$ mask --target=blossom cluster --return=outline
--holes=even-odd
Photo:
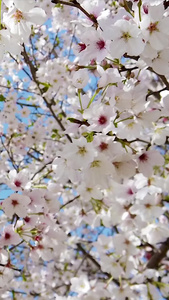
[[[169,11],[167,1],[157,0],[128,1],[84,0],[57,1],[37,0],[3,0],[2,7],[1,34],[0,135],[0,181],[1,185],[0,244],[0,286],[2,299],[28,299],[85,300],[168,299],[169,295],[168,275],[169,233],[168,195],[169,191],[169,91]]]

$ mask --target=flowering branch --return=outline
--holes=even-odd
[[[29,57],[26,51],[25,45],[23,45],[23,50],[21,54],[22,54],[26,63],[29,67],[31,72],[32,78],[36,84],[44,101],[46,104],[46,105],[51,112],[51,113],[63,131],[65,131],[65,127],[63,125],[61,121],[56,115],[52,107],[52,103],[49,103],[45,97],[44,98],[44,93],[40,87],[40,83],[38,81],[36,77],[36,73],[37,69],[36,68],[32,63],[29,58]],[[66,136],[70,142],[72,142],[71,138],[67,133]]]
[[[74,7],[78,9],[86,15],[94,24],[97,29],[98,26],[98,24],[97,20],[94,15],[88,13],[76,0],[72,0],[69,2],[64,1],[60,0],[52,0],[51,2],[56,4],[60,4]]]
[[[85,250],[80,243],[77,243],[77,249],[81,251],[85,256],[87,258],[91,261],[92,261],[95,266],[100,270],[101,270],[101,267],[99,263],[94,259],[92,255]],[[115,284],[119,286],[120,284],[118,280],[114,278],[112,280]],[[112,278],[112,275],[106,272],[103,272],[103,274],[104,274],[110,278]]]

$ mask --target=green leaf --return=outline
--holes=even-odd
[[[87,133],[89,132],[84,132],[83,135],[86,139],[88,143],[92,142],[93,140],[94,132],[91,132]]]
[[[58,138],[58,139],[61,138],[61,135],[59,134],[57,129],[53,129],[52,132],[51,138],[53,139]]]
[[[18,133],[14,132],[16,133],[12,133],[11,138],[13,138],[18,137],[23,135],[20,133]]]
[[[68,120],[72,123],[80,124],[83,123],[79,120],[74,118],[67,118],[67,120]]]
[[[6,99],[1,93],[0,96],[0,102],[4,102]]]
[[[7,80],[7,87],[10,87],[11,83],[10,80]]]
[[[22,278],[25,283],[27,280],[27,278],[23,272],[22,274]]]
[[[48,90],[52,85],[50,83],[40,82],[38,83],[44,86],[44,88],[42,90],[43,93],[47,92]]]
[[[44,82],[40,82],[38,83],[46,87],[51,87],[51,84],[49,83]]]
[[[25,99],[28,101],[32,100],[32,96],[30,96]]]

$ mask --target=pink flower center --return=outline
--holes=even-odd
[[[145,153],[143,153],[140,157],[139,155],[139,160],[142,162],[146,162],[148,159],[148,155]]]
[[[12,17],[14,17],[16,21],[16,22],[20,22],[23,18],[24,20],[23,14],[20,10],[16,10],[15,15],[14,13]]]
[[[13,199],[12,202],[12,204],[14,207],[18,205],[19,204],[17,200]]]
[[[145,257],[148,261],[152,256],[152,252],[146,252],[145,255]]]
[[[98,40],[100,41],[96,42],[97,47],[100,51],[101,50],[105,48],[105,41],[103,40]]]
[[[98,121],[100,125],[104,125],[107,121],[107,118],[103,115],[100,116]]]
[[[158,22],[152,23],[152,21],[147,29],[149,30],[150,34],[154,31],[159,31],[157,27]]]
[[[143,9],[145,14],[148,14],[148,5],[144,4],[143,5]]]
[[[133,192],[131,188],[129,188],[127,192],[128,195],[133,195]]]
[[[24,218],[25,222],[29,223],[30,219],[31,218],[27,216]]]
[[[99,145],[100,150],[103,151],[107,149],[108,149],[108,144],[104,142],[100,142],[102,143]]]
[[[16,187],[20,187],[21,186],[21,182],[18,180],[17,179],[14,183]]]
[[[11,235],[7,232],[5,234],[5,238],[6,240],[10,239]]]
[[[81,52],[85,50],[86,49],[86,45],[84,43],[80,43],[78,44],[79,46],[79,52]]]

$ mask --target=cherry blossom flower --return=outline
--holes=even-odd
[[[95,60],[96,62],[100,62],[106,57],[108,48],[109,42],[105,40],[102,34],[102,31],[100,30],[95,31],[97,30],[91,28],[91,29],[87,30],[89,31],[86,38],[83,34],[82,39],[82,43],[79,44],[79,55],[80,61],[87,60]]]
[[[111,256],[110,257],[105,255],[103,256],[102,254],[100,265],[101,263],[101,267],[103,271],[104,272],[106,272],[110,273],[113,277],[114,278],[118,278],[123,274],[123,270],[119,263],[116,260],[116,259]]]
[[[17,36],[21,36],[24,41],[26,41],[29,36],[31,32],[31,25],[42,25],[46,20],[46,15],[43,9],[36,7],[32,7],[32,1],[28,1],[28,2],[24,7],[22,2],[17,0],[13,1],[8,2],[10,3],[5,2],[10,6],[8,12],[4,12],[3,16],[3,20],[6,25],[9,29],[11,33]],[[14,5],[9,5],[14,2]]]
[[[21,195],[17,193],[13,194],[4,200],[2,204],[2,207],[6,215],[10,218],[15,214],[19,216],[20,217],[26,217],[29,203],[31,202],[31,199],[28,197],[24,195]]]
[[[137,250],[136,246],[140,245],[141,242],[140,241],[137,237],[130,232],[126,232],[125,234],[117,234],[117,235],[113,237],[113,243],[116,250],[118,254],[126,253],[130,255],[136,254],[138,252],[138,248]]]
[[[157,51],[162,50],[168,45],[168,32],[167,28],[169,24],[169,21],[167,17],[164,17],[164,12],[165,12],[163,4],[162,3],[158,5],[149,6],[148,13],[148,14],[143,15],[142,21],[140,23],[140,27],[145,40],[149,42],[152,47]]]
[[[113,58],[121,58],[122,55],[126,53],[129,55],[137,55],[141,54],[144,49],[145,45],[142,38],[141,32],[137,25],[130,22],[126,20],[119,20],[114,23],[114,25],[106,32],[104,32],[103,36],[104,36],[112,41],[110,45],[110,53]]]
[[[133,215],[134,214],[140,215],[143,220],[146,221],[151,221],[155,218],[157,218],[164,213],[163,207],[162,209],[160,206],[157,206],[157,199],[156,195],[148,195],[143,199],[141,200],[137,200],[135,204],[134,203],[130,209],[130,211]]]
[[[144,152],[140,155],[139,155],[137,159],[138,167],[139,170],[144,176],[149,177],[152,175],[154,165],[155,166],[162,166],[164,163],[164,159],[160,153],[154,150],[150,150],[145,152]]]
[[[0,243],[1,247],[6,246],[19,244],[22,240],[18,234],[14,231],[14,226],[11,224],[4,228],[0,238]]]
[[[73,76],[72,81],[73,85],[77,88],[80,89],[84,88],[87,84],[89,79],[87,70],[85,69],[81,69],[77,71],[76,71]]]
[[[77,292],[81,294],[83,294],[87,293],[90,289],[90,284],[89,284],[87,276],[83,275],[82,275],[78,278],[79,277],[75,277],[71,278],[71,289],[73,292]]]
[[[87,120],[90,125],[88,128],[90,130],[94,130],[98,132],[109,133],[107,132],[113,130],[114,126],[111,120],[116,117],[115,116],[114,108],[108,105],[100,103],[98,103],[86,109],[85,110],[83,114],[84,119],[88,119]]]
[[[69,165],[74,169],[87,168],[89,165],[93,160],[96,155],[96,152],[94,148],[92,143],[87,143],[87,141],[83,136],[78,139],[73,139],[71,145],[67,145],[61,155],[67,160],[68,165]]]
[[[100,155],[96,156],[94,160],[93,160],[85,171],[84,174],[84,178],[86,183],[91,185],[92,186],[98,185],[102,187],[108,187],[108,180],[107,175],[111,175],[113,176],[115,172],[115,168],[114,167],[106,158],[103,154],[98,154]]]
[[[146,227],[142,229],[142,233],[144,237],[145,236],[148,242],[149,243],[153,245],[157,244],[158,243],[164,242],[169,236],[169,227],[164,224],[156,224],[152,223],[154,224],[150,224]]]
[[[11,170],[8,175],[7,183],[9,187],[16,191],[20,191],[25,190],[30,188],[31,184],[29,180],[30,175],[27,169],[24,169],[17,173],[16,170]]]

